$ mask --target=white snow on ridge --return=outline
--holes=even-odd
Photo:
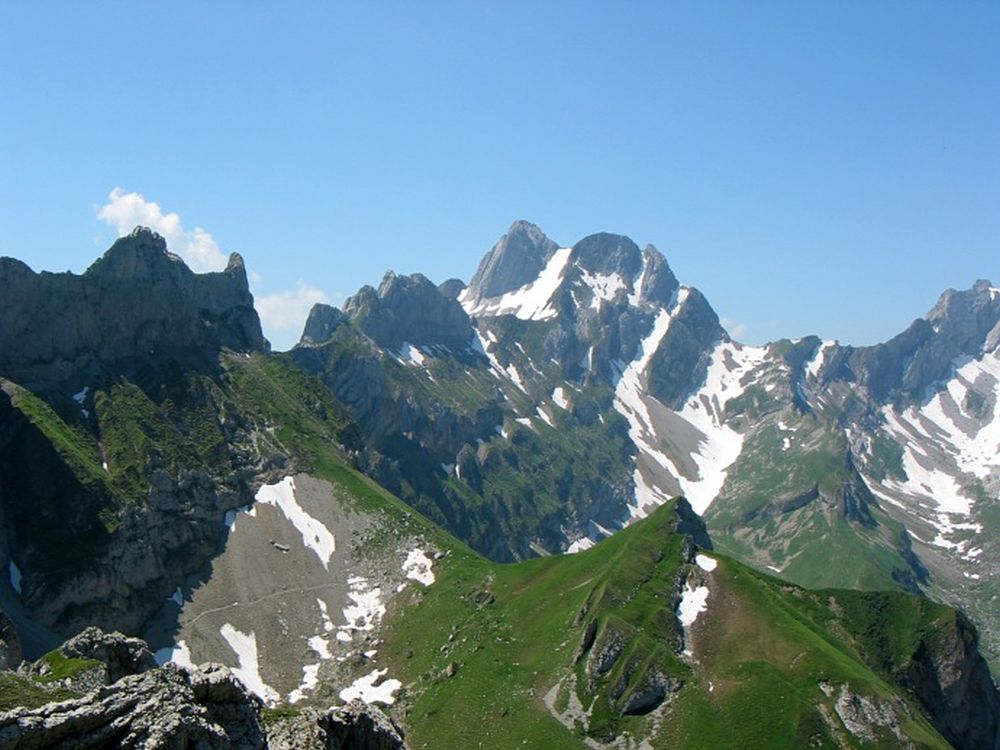
[[[397,356],[399,360],[405,364],[421,367],[425,365],[426,361],[426,357],[418,347],[412,345],[408,342],[403,342]]]
[[[824,340],[818,348],[815,355],[810,359],[806,365],[806,371],[813,379],[817,378],[824,364],[828,350],[835,345],[834,341]]]
[[[626,284],[619,274],[597,274],[591,275],[586,269],[581,269],[581,281],[593,291],[591,303],[591,308],[598,309],[603,301],[612,301],[620,290],[626,290]]]
[[[614,408],[628,420],[630,438],[640,450],[676,477],[679,473],[673,461],[659,448],[656,434],[645,398],[645,379],[646,371],[655,352],[669,329],[673,316],[684,304],[690,291],[683,287],[678,294],[676,302],[669,311],[663,308],[659,311],[649,335],[641,341],[639,356],[626,366],[621,363],[616,363],[621,372],[615,387]],[[644,508],[649,505],[659,505],[669,499],[645,483],[637,466],[634,474],[636,505],[628,507],[632,518],[640,518],[646,515]]]
[[[679,415],[703,434],[703,438],[692,458],[700,471],[697,481],[679,477],[682,490],[696,512],[700,514],[706,510],[721,490],[730,467],[742,451],[744,437],[723,422],[726,403],[744,393],[743,378],[766,359],[766,349],[741,345],[734,342],[720,342],[713,353],[704,384],[698,392],[687,401]]]
[[[940,389],[928,396],[922,404],[913,406],[900,413],[888,406],[882,412],[887,431],[903,446],[903,466],[907,480],[888,479],[883,482],[884,488],[913,500],[908,506],[882,493],[875,493],[880,498],[917,512],[936,527],[938,534],[929,544],[962,552],[968,541],[954,542],[949,538],[955,531],[966,530],[980,531],[982,526],[967,521],[974,508],[974,499],[964,488],[973,478],[984,480],[1000,471],[1000,413],[984,421],[976,414],[965,410],[973,384],[979,393],[995,403],[1000,402],[1000,352],[982,354],[978,359],[962,358],[956,360],[953,375]],[[933,509],[928,519],[926,509]]]
[[[330,558],[335,549],[335,540],[333,534],[319,521],[307,513],[296,501],[294,493],[294,479],[290,476],[273,485],[263,485],[257,492],[256,499],[258,503],[269,504],[278,508],[301,534],[304,545],[313,551],[327,568]]]
[[[220,634],[236,654],[239,666],[231,670],[244,686],[267,703],[275,703],[280,699],[280,695],[272,688],[266,684],[260,674],[256,638],[253,632],[248,635],[241,632],[227,622],[220,629]]]
[[[402,687],[402,683],[395,679],[385,679],[379,684],[375,684],[387,674],[387,669],[376,669],[370,673],[357,679],[349,686],[340,691],[339,696],[343,701],[348,702],[355,699],[359,699],[366,703],[381,703],[385,705],[391,705],[394,701],[394,694]]]
[[[22,574],[20,570],[13,560],[10,560],[8,567],[8,574],[10,583],[15,592],[20,595],[22,592]]]
[[[538,277],[532,282],[520,288],[504,294],[498,298],[485,299],[473,305],[467,296],[467,290],[458,298],[469,316],[512,314],[523,320],[544,320],[557,316],[557,311],[550,304],[551,298],[563,279],[571,252],[571,248],[563,248],[556,251]]]
[[[581,551],[592,548],[596,543],[588,537],[584,536],[572,542],[567,549],[565,554],[575,554]]]
[[[432,570],[432,560],[420,548],[415,548],[409,552],[402,565],[402,571],[406,578],[417,581],[425,586],[431,585],[435,580],[435,576]]]

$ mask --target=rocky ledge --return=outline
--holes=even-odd
[[[84,695],[35,707],[16,707],[0,714],[0,747],[4,750],[36,750],[46,748],[72,748],[76,750],[189,748],[229,750],[329,750],[347,748],[366,750],[395,750],[406,747],[401,731],[380,710],[357,701],[324,710],[309,709],[267,710],[224,665],[206,664],[192,670],[170,664],[152,668],[145,643],[116,634],[105,634],[94,628],[60,648],[64,657],[71,653],[84,655],[88,665],[101,661],[104,668],[96,671],[110,682],[112,674],[125,674],[109,684],[98,685]],[[19,680],[34,680],[39,663],[23,669],[5,684],[7,690]]]

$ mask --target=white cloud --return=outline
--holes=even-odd
[[[721,322],[722,326],[727,330],[731,338],[737,341],[742,341],[747,331],[747,326],[743,323],[741,323],[726,317],[722,317]]]
[[[328,297],[323,291],[299,279],[295,288],[271,294],[255,296],[255,305],[268,338],[278,351],[287,349],[297,341],[312,305],[321,302],[328,302]]]
[[[97,218],[114,227],[120,236],[128,235],[137,225],[146,226],[163,236],[170,251],[180,256],[196,272],[217,271],[225,268],[228,260],[210,233],[199,227],[186,231],[177,212],[164,213],[158,203],[147,200],[137,192],[126,192],[117,186],[108,194],[108,202],[98,209]]]

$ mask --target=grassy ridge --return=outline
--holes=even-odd
[[[906,594],[878,594],[841,591],[811,592],[763,575],[718,554],[718,567],[711,575],[685,562],[683,538],[673,533],[674,509],[668,506],[584,553],[500,566],[470,557],[441,567],[437,584],[413,595],[409,607],[393,618],[385,652],[393,674],[411,684],[403,703],[412,746],[443,747],[580,747],[584,735],[603,740],[613,736],[649,737],[654,747],[717,748],[861,747],[835,718],[834,702],[843,686],[874,701],[909,707],[899,718],[905,733],[918,747],[944,748],[948,746],[890,679],[912,657],[916,647],[950,611]],[[688,644],[694,658],[681,656],[674,611],[677,581],[689,575],[709,586],[708,610],[699,616]],[[678,686],[663,711],[643,716],[623,715],[621,703],[651,664]],[[591,655],[599,650],[608,630],[623,636],[627,642],[613,670],[600,677],[586,671],[587,656],[577,659],[589,622],[598,624]],[[554,714],[565,714],[571,702],[590,710],[587,719],[561,723]],[[899,741],[885,728],[871,747],[896,747]],[[625,695],[615,696],[628,666]]]

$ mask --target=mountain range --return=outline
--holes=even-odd
[[[596,234],[564,248],[528,222],[516,222],[484,258],[469,284],[387,273],[377,288],[364,286],[339,309],[316,304],[294,349],[273,354],[262,334],[239,255],[220,273],[194,274],[148,229],[121,239],[82,275],[36,273],[19,261],[0,258],[0,560],[8,574],[0,589],[8,667],[29,659],[1,682],[0,747],[51,747],[38,721],[62,697],[93,713],[92,727],[126,727],[134,747],[157,746],[141,721],[124,722],[103,708],[123,680],[182,692],[208,716],[197,665],[216,661],[241,716],[239,730],[210,717],[204,721],[249,747],[280,746],[281,737],[334,736],[330,703],[359,699],[387,710],[370,721],[418,746],[771,747],[1000,747],[1000,702],[990,670],[1000,667],[996,558],[1000,508],[1000,291],[988,282],[944,293],[930,312],[884,345],[853,347],[809,337],[750,347],[731,339],[703,294],[677,280],[660,251],[615,234]],[[106,666],[108,648],[59,646],[92,626],[144,637],[154,658],[125,676]],[[79,680],[101,672],[96,694]]]

